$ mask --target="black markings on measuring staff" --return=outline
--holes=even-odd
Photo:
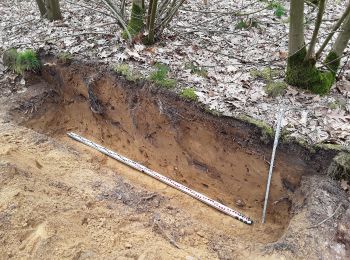
[[[91,141],[74,133],[66,133],[73,139],[91,147],[133,168],[159,180],[166,184],[175,188],[199,200],[208,205],[213,207],[226,214],[244,223],[250,225],[254,222],[249,218],[238,212],[216,201],[209,198],[204,195],[193,190],[177,182],[154,171],[144,166],[121,155]]]

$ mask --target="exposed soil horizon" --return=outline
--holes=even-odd
[[[333,238],[338,231],[330,222],[318,229],[310,231],[306,228],[326,216],[321,214],[324,207],[332,211],[341,203],[339,214],[345,212],[348,207],[346,196],[337,183],[324,175],[336,152],[319,148],[314,153],[297,143],[283,141],[278,150],[271,189],[267,222],[264,226],[260,222],[270,155],[272,147],[271,136],[262,138],[261,129],[244,121],[232,118],[216,116],[205,111],[200,105],[184,100],[174,93],[151,86],[147,83],[129,82],[110,71],[107,67],[75,61],[70,64],[59,64],[53,57],[47,57],[41,76],[31,75],[27,78],[27,89],[6,101],[2,113],[1,138],[5,145],[0,157],[4,173],[0,190],[5,199],[1,206],[1,235],[15,244],[5,243],[2,257],[20,257],[26,255],[36,258],[42,258],[49,255],[55,258],[89,259],[94,257],[152,259],[160,252],[159,259],[173,259],[178,256],[202,259],[221,259],[265,257],[277,258],[283,255],[291,257],[334,255],[334,247],[341,243]],[[72,131],[120,153],[152,169],[247,215],[255,221],[253,226],[245,225],[179,192],[70,139],[65,134]],[[314,200],[324,196],[322,187],[327,187],[328,199],[315,206]],[[317,248],[321,242],[329,240],[330,246],[322,251]],[[308,234],[319,236],[319,240],[309,241]],[[346,255],[345,243],[342,249],[336,252],[340,255]],[[61,227],[55,224],[59,215],[62,219]],[[299,242],[291,241],[290,236],[299,237]],[[155,245],[150,248],[149,239],[155,239]],[[22,223],[26,223],[17,232],[14,228]],[[23,249],[15,253],[15,245]],[[309,245],[303,245],[303,241],[308,241]],[[341,217],[337,214],[335,221]]]

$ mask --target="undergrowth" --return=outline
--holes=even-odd
[[[4,53],[3,58],[4,65],[8,66],[13,71],[18,74],[24,74],[25,71],[30,71],[37,72],[40,70],[41,66],[40,60],[38,58],[36,52],[30,49],[29,49],[19,52],[18,53],[16,49],[9,49]]]
[[[265,91],[269,97],[276,97],[284,94],[287,88],[287,84],[283,81],[275,79],[282,78],[284,74],[283,70],[273,69],[269,67],[260,70],[254,69],[250,71],[251,76],[257,79],[259,79],[259,78],[264,80],[266,84],[264,90],[265,88]]]
[[[276,1],[273,1],[269,3],[268,8],[268,9],[273,10],[274,10],[274,13],[276,17],[280,18],[285,15],[286,15],[286,10],[282,4],[280,2]]]
[[[149,80],[156,84],[158,86],[170,89],[175,87],[176,85],[176,80],[167,77],[170,70],[168,66],[164,64],[160,63],[157,63],[153,66],[155,66],[156,70],[152,72],[150,76],[149,75]]]
[[[265,87],[265,91],[269,97],[275,97],[283,95],[286,91],[288,85],[283,81],[271,81],[267,83]]]
[[[284,72],[282,70],[274,69],[268,67],[260,70],[256,69],[251,70],[250,72],[251,76],[255,78],[259,78],[263,79],[267,81],[272,80],[276,78],[280,78],[283,77]]]
[[[346,106],[347,104],[346,100],[340,99],[336,99],[335,101],[331,102],[328,103],[328,107],[333,110],[338,108],[344,110],[346,110]]]
[[[125,64],[119,64],[114,67],[114,71],[119,74],[123,76],[129,81],[134,81],[134,82],[142,78],[142,75],[134,71],[129,65]]]
[[[195,74],[197,75],[205,78],[208,77],[208,71],[206,69],[199,66],[194,65],[196,64],[190,63],[186,63],[185,65],[185,69],[191,70],[190,71],[191,74]]]
[[[257,20],[252,18],[248,18],[246,19],[242,19],[235,25],[235,29],[241,29],[239,30],[245,29],[249,29],[253,27],[256,28],[258,28],[259,24]]]
[[[66,64],[71,62],[73,58],[72,54],[68,52],[62,52],[60,53],[59,53],[57,57],[58,57],[58,60],[62,63]]]
[[[196,101],[198,101],[198,97],[193,88],[186,88],[182,90],[180,96],[189,100]]]

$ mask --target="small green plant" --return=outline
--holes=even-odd
[[[26,71],[32,71],[37,72],[42,67],[35,51],[29,49],[18,53],[16,59],[16,61],[14,67],[14,71],[19,74],[23,74]]]
[[[239,29],[239,30],[252,28],[253,27],[258,28],[258,24],[259,25],[257,20],[250,18],[246,19],[242,19],[236,24],[235,29]]]
[[[18,53],[16,49],[12,48],[7,50],[6,50],[3,55],[3,64],[13,70],[14,70],[14,65],[15,65]]]
[[[251,76],[257,79],[259,79],[259,78],[264,80],[266,84],[265,87],[265,91],[268,95],[270,97],[275,97],[284,94],[286,90],[287,86],[287,84],[283,81],[277,80],[277,81],[274,79],[278,78],[282,78],[284,73],[282,70],[273,69],[269,67],[260,70],[254,69],[250,71]]]
[[[186,88],[182,90],[180,96],[189,100],[196,101],[198,101],[198,97],[194,89],[192,88]]]
[[[284,94],[286,91],[288,85],[283,81],[271,81],[267,83],[265,87],[265,90],[269,97],[276,97]]]
[[[267,81],[274,79],[274,78],[283,77],[284,72],[281,70],[273,69],[269,67],[259,70],[255,69],[254,69],[250,71],[251,76],[255,78],[259,78],[263,79]]]
[[[208,77],[208,71],[204,68],[194,65],[196,64],[190,63],[186,63],[185,65],[185,69],[189,69],[191,74],[195,74],[197,75],[205,78]]]
[[[35,51],[31,50],[30,49],[19,52],[17,52],[17,50],[12,48],[4,52],[3,59],[3,63],[7,66],[12,70],[18,74],[22,74],[26,71],[32,71],[36,72],[41,69],[41,64],[39,60]]]
[[[58,54],[58,58],[61,63],[66,64],[71,62],[73,58],[72,54],[68,52],[62,52]]]
[[[275,1],[273,1],[269,3],[268,9],[273,10],[274,10],[274,14],[279,18],[280,18],[285,15],[286,15],[286,10],[283,5],[279,2]]]
[[[150,74],[152,75],[148,78],[158,86],[170,89],[175,87],[176,85],[176,80],[168,78],[168,74],[170,70],[168,66],[164,64],[160,63],[156,63],[155,66],[156,70]]]
[[[125,64],[117,64],[119,65],[115,66],[114,71],[123,76],[128,80],[130,81],[134,81],[134,82],[142,78],[141,74],[138,73],[133,70],[129,65]]]
[[[328,107],[333,110],[338,109],[338,108],[344,110],[346,110],[346,100],[338,99],[335,100],[335,101],[328,103]]]

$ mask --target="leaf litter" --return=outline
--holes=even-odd
[[[286,11],[278,18],[274,10],[267,8],[269,2],[261,1],[211,1],[207,4],[192,0],[186,1],[169,27],[165,31],[158,43],[152,46],[146,46],[139,42],[132,47],[127,47],[121,36],[121,31],[114,18],[93,10],[108,12],[101,1],[96,0],[60,1],[64,20],[51,22],[40,18],[35,1],[24,0],[18,1],[3,0],[0,4],[2,15],[0,19],[1,51],[13,47],[22,49],[29,48],[40,49],[55,54],[67,52],[80,59],[97,60],[114,66],[119,63],[126,62],[145,76],[150,74],[156,62],[167,64],[171,70],[171,77],[177,79],[178,85],[176,91],[190,87],[195,89],[199,102],[206,104],[208,108],[229,116],[247,115],[274,125],[279,107],[283,104],[287,109],[283,122],[284,129],[293,137],[305,139],[309,144],[328,143],[350,146],[350,67],[346,57],[343,58],[342,70],[338,81],[332,89],[330,95],[321,97],[288,86],[283,96],[269,97],[265,91],[266,82],[260,78],[252,76],[252,71],[285,71],[288,46],[288,23],[289,1],[279,1]],[[337,18],[341,15],[348,1],[341,0],[328,4],[320,31],[320,43]],[[306,24],[305,32],[307,42],[311,37],[316,11],[310,6],[305,6]],[[185,64],[191,64],[206,71],[205,75],[192,74]],[[9,75],[4,66],[0,63],[0,75]],[[238,24],[247,24],[246,28],[239,28]],[[283,75],[280,76],[271,80],[283,80]],[[350,51],[348,47],[345,52],[345,56],[350,55]],[[84,5],[90,8],[85,8],[79,5]],[[130,0],[126,5],[130,7]]]

